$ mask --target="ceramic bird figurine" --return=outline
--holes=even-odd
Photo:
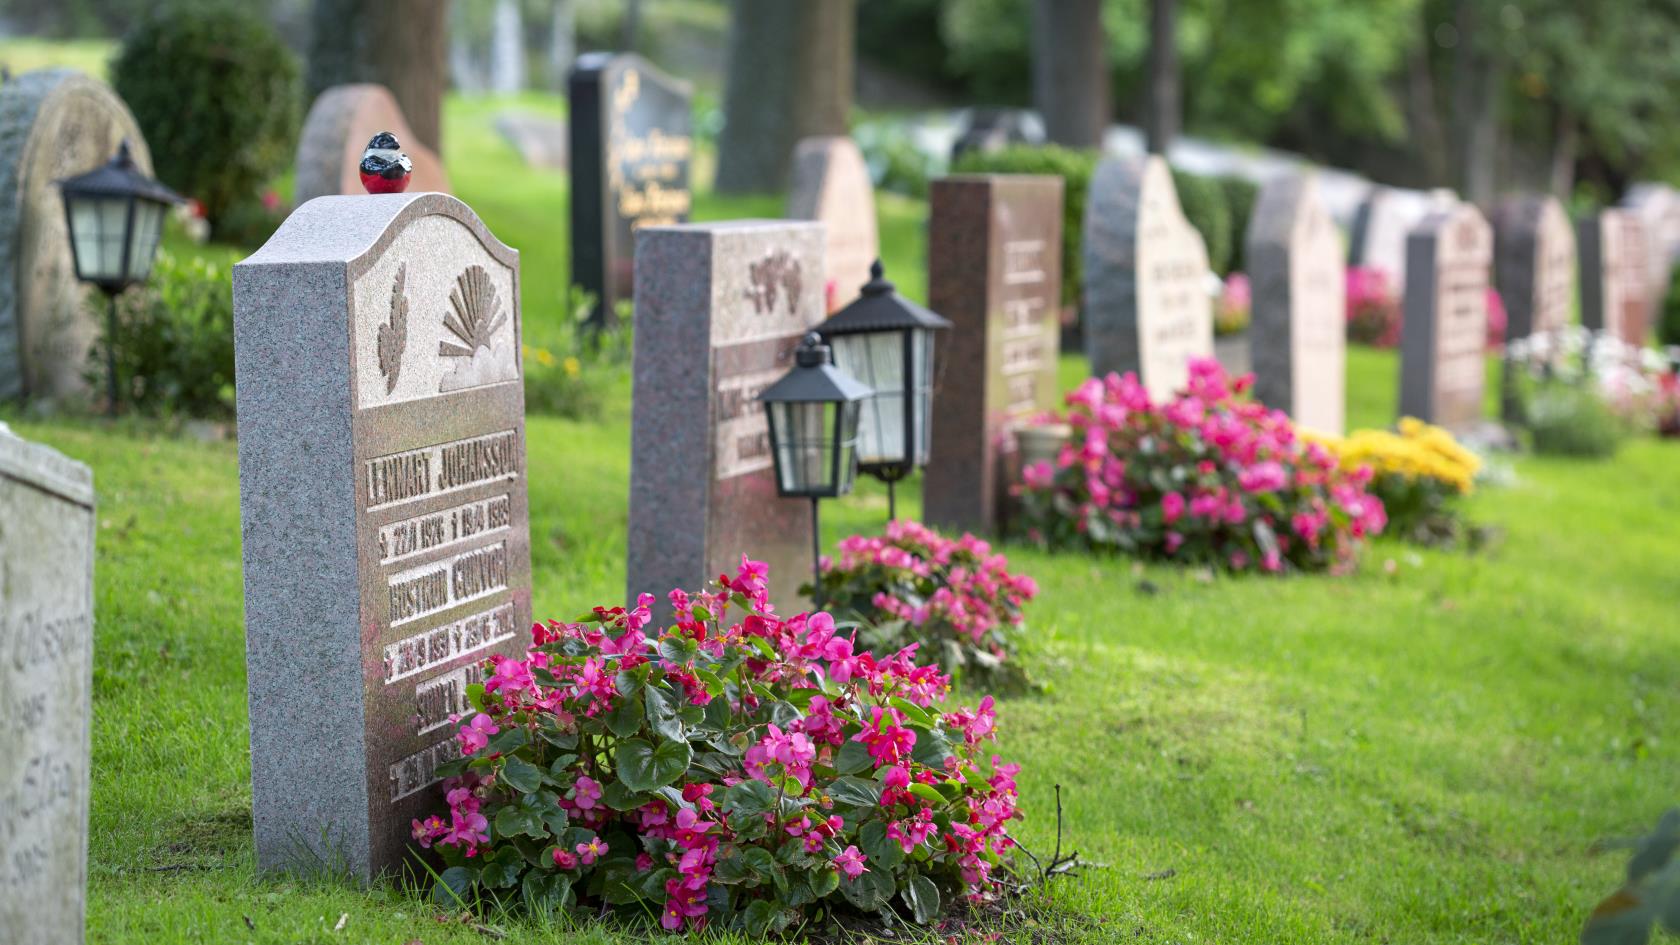
[[[407,189],[412,171],[412,163],[409,157],[400,150],[400,144],[394,134],[381,131],[372,138],[359,163],[360,179],[365,189],[371,194],[402,193]]]

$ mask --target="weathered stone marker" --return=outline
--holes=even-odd
[[[1001,524],[1008,485],[1019,461],[1013,429],[1026,419],[1057,404],[1058,311],[1061,295],[1063,181],[1059,177],[1018,175],[958,175],[933,181],[930,193],[928,268],[928,307],[951,320],[954,327],[937,345],[930,459],[923,476],[923,517],[932,526],[993,531]]]
[[[1481,419],[1485,377],[1487,302],[1493,247],[1492,229],[1472,204],[1462,204],[1432,213],[1408,236],[1401,365],[1400,413],[1457,430],[1467,429]]]
[[[1402,292],[1407,284],[1408,235],[1431,212],[1444,209],[1457,202],[1456,195],[1446,189],[1424,192],[1377,186],[1372,189],[1355,211],[1349,238],[1349,264],[1379,270],[1388,276],[1390,284]]]
[[[41,445],[25,443],[0,423],[0,760],[0,932],[0,942],[66,944],[83,942],[86,887],[89,798],[91,660],[93,629],[94,494],[90,470]]]
[[[568,79],[571,176],[570,228],[572,255],[572,283],[597,296],[597,306],[591,317],[596,324],[614,324],[616,303],[633,295],[634,231],[640,227],[686,222],[691,208],[690,165],[692,154],[691,87],[672,78],[634,54],[592,53],[579,57]]]
[[[826,224],[826,306],[831,312],[849,303],[870,278],[870,267],[880,254],[872,182],[861,152],[851,137],[827,136],[800,140],[794,155],[787,215],[792,219],[815,220]]]
[[[1507,314],[1506,341],[1511,341],[1542,332],[1557,332],[1569,323],[1575,292],[1575,238],[1568,218],[1558,200],[1545,195],[1509,198],[1496,209],[1492,222],[1496,235],[1494,278]]]
[[[233,269],[253,793],[258,861],[263,869],[341,864],[357,877],[368,878],[402,863],[411,820],[439,809],[435,767],[458,756],[449,714],[465,710],[465,690],[490,652],[521,652],[532,624],[518,254],[498,241],[464,203],[442,194],[322,197],[296,210],[262,249]]]
[[[743,554],[768,563],[773,601],[787,614],[801,610],[797,588],[809,576],[811,540],[809,503],[777,497],[765,412],[755,398],[790,369],[799,339],[823,319],[824,238],[821,224],[793,221],[747,220],[641,229],[636,250],[634,372],[627,590],[630,601],[642,592],[655,594],[662,609],[669,589],[694,589],[725,571],[733,573]]]
[[[1345,426],[1345,271],[1340,233],[1318,199],[1315,178],[1295,175],[1270,180],[1260,191],[1246,238],[1246,258],[1252,289],[1252,346],[1256,396],[1269,406],[1287,411],[1297,424],[1319,432],[1340,435]]]
[[[0,398],[56,399],[85,393],[84,373],[92,346],[101,333],[100,321],[86,304],[90,289],[77,280],[58,181],[93,169],[109,161],[126,139],[138,168],[151,174],[149,151],[129,110],[108,86],[73,70],[55,69],[26,73],[0,84]]]
[[[1189,359],[1214,356],[1213,322],[1207,253],[1202,238],[1182,213],[1168,166],[1158,155],[1140,159],[1105,158],[1093,173],[1086,207],[1084,248],[1084,340],[1093,376],[1135,371],[1155,399],[1165,399],[1187,382]]]
[[[300,134],[296,160],[295,201],[299,205],[322,195],[360,195],[365,192],[356,167],[372,136],[385,130],[394,133],[414,164],[409,191],[450,192],[450,185],[440,158],[422,144],[408,124],[393,94],[381,84],[361,83],[333,86],[322,92],[313,102]]]
[[[1582,326],[1604,331],[1631,345],[1643,346],[1650,331],[1650,309],[1653,293],[1649,283],[1648,235],[1641,220],[1631,210],[1607,209],[1579,220],[1577,233],[1580,258],[1580,297]]]

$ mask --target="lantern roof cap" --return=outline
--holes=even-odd
[[[883,263],[878,259],[871,265],[871,280],[861,287],[859,296],[817,327],[816,331],[826,338],[842,335],[904,329],[946,329],[953,325],[950,321],[919,304],[906,299],[897,293],[894,284],[885,278]]]
[[[58,185],[65,194],[80,196],[138,197],[161,203],[177,204],[185,202],[181,196],[159,182],[145,175],[134,162],[128,142],[125,138],[111,160],[93,170],[58,181]]]
[[[796,366],[760,394],[758,400],[765,403],[794,402],[850,403],[868,398],[874,393],[872,389],[833,364],[831,348],[822,343],[819,335],[814,331],[806,334],[796,354]]]

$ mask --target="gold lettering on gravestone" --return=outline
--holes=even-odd
[[[449,560],[422,565],[388,577],[389,623],[393,627],[438,613],[455,606],[488,596],[507,587],[508,567],[506,542],[501,542],[491,546],[462,553]]]
[[[388,524],[379,529],[378,540],[381,564],[391,564],[426,552],[433,551],[505,529],[512,523],[511,495],[504,494],[488,499],[480,500]]]
[[[368,511],[372,511],[428,497],[442,495],[502,479],[513,479],[520,473],[518,432],[510,430],[403,452],[367,460]]]
[[[630,221],[632,231],[641,226],[673,224],[685,218],[691,208],[692,196],[683,182],[685,169],[691,158],[693,147],[691,136],[670,134],[657,127],[640,136],[631,132],[627,118],[640,96],[640,74],[634,69],[625,69],[611,99],[610,155],[608,159],[608,189],[615,197],[619,216]]]
[[[466,713],[470,708],[467,698],[467,687],[484,681],[484,669],[482,663],[473,663],[416,686],[414,697],[416,734],[424,735],[450,724],[451,717]]]
[[[394,802],[424,789],[437,782],[436,770],[439,766],[460,757],[459,747],[455,738],[451,737],[429,746],[392,764],[389,769],[390,799]]]
[[[489,610],[471,615],[440,627],[429,629],[385,646],[383,656],[384,680],[387,685],[417,675],[460,658],[489,648],[516,635],[513,604],[505,603]]]

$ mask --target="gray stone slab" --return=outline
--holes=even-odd
[[[804,334],[823,320],[824,236],[821,224],[800,221],[744,220],[727,222],[640,228],[635,253],[635,334],[627,598],[652,592],[666,614],[665,594],[673,588],[696,589],[722,572],[733,573],[743,554],[768,563],[773,601],[786,614],[806,608],[796,589],[811,577],[811,533],[809,500],[779,498],[774,481],[766,415],[756,396],[793,366],[793,353]]]
[[[296,160],[295,201],[299,206],[319,196],[365,194],[357,166],[372,136],[384,130],[395,134],[414,165],[408,192],[451,192],[448,177],[439,156],[421,143],[408,124],[393,94],[386,87],[369,82],[329,87],[316,98],[307,115],[299,137]]]
[[[1577,224],[1577,243],[1580,261],[1580,300],[1582,325],[1588,329],[1604,331],[1631,345],[1643,346],[1650,334],[1653,298],[1648,256],[1649,240],[1644,224],[1635,213],[1624,209],[1606,209],[1580,219]]]
[[[953,530],[995,531],[1006,522],[1008,485],[1019,473],[1019,452],[1014,431],[1033,416],[1060,404],[1057,376],[1064,184],[1060,177],[1028,175],[958,175],[933,181],[930,192],[928,267],[928,307],[952,321],[954,327],[937,341],[929,462],[923,474],[923,515],[928,524]]]
[[[861,151],[852,139],[843,135],[807,138],[798,143],[793,160],[787,214],[790,219],[816,220],[826,226],[826,301],[831,313],[854,300],[870,276],[870,267],[880,254],[873,185]]]
[[[1493,251],[1492,228],[1473,205],[1465,203],[1429,214],[1408,237],[1402,338],[1400,413],[1455,430],[1469,429],[1481,421],[1485,378],[1487,300]]]
[[[21,441],[0,424],[0,942],[64,944],[84,941],[89,794],[91,659],[93,638],[94,493],[89,469],[46,447]]]
[[[1140,159],[1106,158],[1098,165],[1090,183],[1084,225],[1084,306],[1082,313],[1086,350],[1094,376],[1135,371],[1154,398],[1164,399],[1186,384],[1190,358],[1213,357],[1213,319],[1206,245],[1181,210],[1168,166],[1158,155]]]
[[[1326,434],[1341,435],[1345,426],[1346,323],[1345,318],[1345,270],[1340,232],[1318,199],[1315,178],[1292,174],[1266,183],[1259,195],[1246,238],[1246,256],[1252,299],[1251,351],[1255,376],[1255,394],[1264,404],[1287,411],[1297,424]]]
[[[258,863],[264,870],[323,869],[368,879],[403,863],[411,821],[440,809],[435,766],[459,756],[447,716],[465,710],[464,692],[489,654],[521,652],[532,620],[518,254],[498,241],[464,203],[443,194],[320,197],[296,210],[262,249],[234,268],[235,329],[253,800]]]
[[[23,398],[49,400],[80,396],[88,391],[84,376],[93,344],[101,334],[101,321],[87,303],[91,290],[76,279],[58,181],[93,169],[109,161],[126,138],[138,168],[151,174],[150,153],[130,111],[107,85],[71,69],[51,69],[24,73],[0,85],[0,399]]]
[[[568,127],[564,120],[543,115],[517,112],[508,112],[497,116],[495,124],[497,130],[518,152],[522,160],[531,167],[554,170],[564,170],[567,166]]]

